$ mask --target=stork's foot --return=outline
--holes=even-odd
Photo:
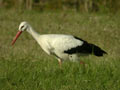
[[[85,65],[85,62],[81,61],[80,60],[80,64]]]
[[[80,60],[80,64],[84,66],[85,67],[89,66],[85,63],[86,62],[81,61]]]

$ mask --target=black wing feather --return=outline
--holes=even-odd
[[[79,40],[82,41],[83,41],[83,45],[72,48],[65,51],[64,52],[64,53],[73,54],[78,53],[89,54],[93,54],[97,56],[103,56],[103,54],[108,54],[106,52],[97,46],[93,44],[88,43],[88,42],[83,40],[79,38],[74,36],[74,38]]]

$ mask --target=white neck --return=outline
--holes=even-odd
[[[35,40],[38,41],[38,37],[41,36],[36,32],[35,32],[31,26],[30,26],[28,30],[26,31],[28,32],[32,35]]]

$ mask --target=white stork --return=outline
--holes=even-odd
[[[14,44],[17,39],[23,31],[26,31],[32,35],[33,37],[45,52],[50,55],[54,55],[58,60],[61,67],[61,65],[62,61],[67,60],[74,61],[78,61],[80,57],[80,56],[85,55],[94,54],[96,56],[103,56],[103,54],[107,54],[106,52],[97,46],[81,39],[77,37],[71,35],[57,34],[47,34],[41,35],[34,31],[32,27],[26,22],[24,21],[25,22],[21,22],[21,24],[19,26],[19,30],[17,34],[16,35],[16,36],[12,42],[12,46]]]

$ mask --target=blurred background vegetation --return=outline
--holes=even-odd
[[[19,10],[25,10],[23,9],[32,10],[41,10],[39,11],[48,10],[74,10],[78,12],[106,12],[115,13],[120,11],[120,0],[0,0],[0,8],[11,8]]]

